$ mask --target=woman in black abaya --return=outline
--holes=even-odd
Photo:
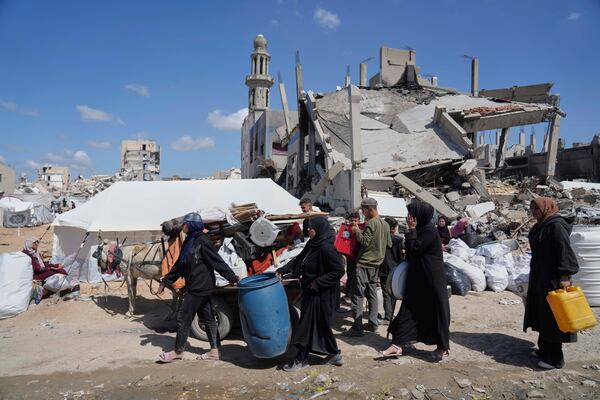
[[[402,346],[417,342],[437,346],[434,355],[440,359],[449,355],[449,332],[450,314],[440,236],[436,228],[431,221],[434,213],[433,207],[425,202],[413,201],[407,206],[409,213],[407,220],[409,229],[405,236],[405,246],[408,264],[409,262],[404,296],[399,314],[395,318],[390,325],[388,331],[392,336],[392,345],[379,354],[385,357],[393,357],[402,355]]]
[[[292,342],[298,349],[298,353],[293,361],[283,367],[285,371],[292,372],[308,366],[308,359],[309,353],[313,353],[327,356],[327,364],[341,366],[343,361],[330,325],[333,310],[336,284],[344,274],[343,260],[333,245],[333,234],[329,223],[326,218],[321,216],[309,219],[308,232],[310,239],[301,253],[291,262],[276,271],[281,276],[291,272],[293,277],[299,277],[303,291],[302,296],[301,317]]]

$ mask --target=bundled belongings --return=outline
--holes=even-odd
[[[27,310],[30,301],[32,290],[33,271],[30,257],[21,252],[0,253],[0,319],[8,318],[19,314]]]
[[[448,285],[451,287],[452,294],[456,295],[465,296],[471,289],[471,284],[470,280],[467,275],[458,269],[449,264],[445,263],[446,280]]]

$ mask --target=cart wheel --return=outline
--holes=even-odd
[[[219,335],[220,339],[225,339],[230,332],[233,322],[233,312],[231,308],[223,298],[214,297],[210,300],[212,301],[213,312],[217,321]],[[203,341],[208,341],[207,335],[200,323],[196,314],[191,326],[191,331],[193,336]]]

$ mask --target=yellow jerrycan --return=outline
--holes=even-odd
[[[597,324],[596,318],[583,292],[580,287],[572,286],[566,290],[560,289],[549,292],[546,297],[558,325],[559,329],[563,332],[575,332],[591,328]]]

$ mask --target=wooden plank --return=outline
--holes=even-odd
[[[447,218],[454,219],[459,215],[445,203],[437,198],[410,179],[401,173],[399,173],[394,178],[395,181],[419,199],[430,204],[434,209]]]

